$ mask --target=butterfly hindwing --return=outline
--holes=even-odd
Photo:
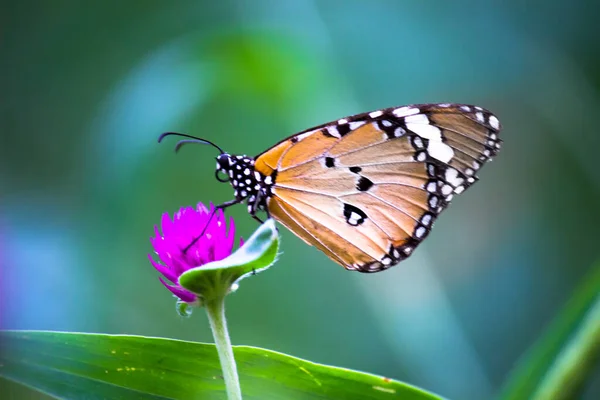
[[[498,138],[500,126],[497,118],[487,111],[478,107],[452,104],[425,104],[386,109],[349,117],[302,132],[285,140],[258,156],[255,161],[255,169],[262,174],[275,177],[272,192],[267,202],[268,212],[304,240],[317,247],[346,268],[366,272],[375,272],[388,268],[409,256],[427,235],[439,213],[445,209],[454,195],[461,193],[476,180],[476,171],[498,151],[501,142]]]

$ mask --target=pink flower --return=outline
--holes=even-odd
[[[162,277],[158,278],[172,293],[184,302],[193,303],[198,300],[197,295],[185,289],[178,284],[179,277],[188,270],[215,261],[221,260],[229,256],[232,252],[235,239],[235,224],[231,217],[228,223],[221,209],[217,210],[214,216],[209,218],[216,208],[211,204],[209,211],[202,203],[198,203],[196,209],[189,207],[181,208],[174,216],[173,221],[167,212],[163,214],[161,222],[162,234],[155,225],[155,236],[150,239],[152,245],[160,261],[156,262],[150,253],[148,256],[151,263],[161,274],[173,284],[168,284]],[[244,243],[240,237],[240,246]],[[200,237],[204,229],[204,234]],[[190,246],[195,239],[197,240]]]

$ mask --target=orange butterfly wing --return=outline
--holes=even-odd
[[[299,237],[323,251],[332,259],[348,269],[364,272],[376,272],[390,267],[409,256],[427,235],[439,213],[445,209],[455,194],[459,194],[476,181],[476,171],[494,156],[500,147],[498,119],[486,110],[473,106],[449,104],[428,104],[386,109],[349,117],[302,132],[286,139],[257,157],[254,168],[262,174],[273,176],[275,182],[267,204],[269,213]]]

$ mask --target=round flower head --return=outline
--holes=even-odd
[[[194,303],[198,300],[197,295],[185,289],[178,284],[179,277],[188,270],[215,261],[219,261],[231,255],[235,238],[235,224],[231,217],[228,223],[221,209],[216,211],[212,203],[209,210],[200,202],[196,208],[190,207],[181,208],[171,219],[168,213],[163,214],[161,222],[162,234],[155,225],[155,236],[150,239],[152,245],[160,261],[156,262],[150,253],[148,256],[151,263],[161,274],[173,284],[168,284],[162,277],[158,278],[173,294],[186,303]],[[240,237],[240,246],[244,243]]]

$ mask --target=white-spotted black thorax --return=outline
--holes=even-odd
[[[254,215],[257,210],[266,210],[267,200],[272,194],[272,187],[274,183],[274,176],[266,176],[255,170],[255,160],[249,156],[243,155],[232,155],[224,153],[217,157],[216,172],[227,176],[225,179],[217,178],[222,182],[230,182],[234,190],[235,199],[241,202],[246,200],[248,207],[248,212]]]

